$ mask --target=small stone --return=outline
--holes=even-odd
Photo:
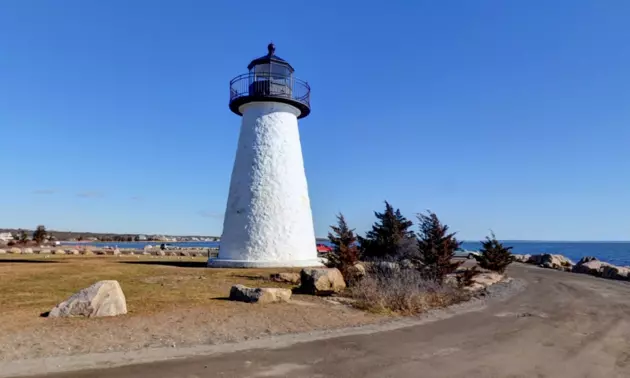
[[[299,284],[300,282],[300,274],[298,273],[282,272],[283,273],[272,274],[270,275],[270,279],[275,282],[281,282],[293,284]]]

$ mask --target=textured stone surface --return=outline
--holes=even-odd
[[[23,249],[22,249],[21,253],[24,254],[33,254],[33,249],[31,248],[25,248]]]
[[[541,254],[537,255],[533,255],[527,260],[531,264],[539,265],[545,268],[560,270],[564,270],[571,271],[574,264],[571,260],[562,255],[556,254]]]
[[[346,288],[346,284],[340,271],[335,268],[312,268],[308,269],[304,269],[300,272],[301,278],[301,285],[300,290],[305,293],[316,295],[329,295],[340,292]]]
[[[8,252],[4,249],[0,249],[0,254],[5,254]]]
[[[299,284],[300,282],[300,275],[301,274],[297,273],[281,272],[283,273],[271,274],[270,277],[271,281],[280,282],[295,284]]]
[[[514,260],[517,262],[523,263],[527,263],[530,260],[531,256],[530,254],[514,254]]]
[[[473,278],[473,284],[464,289],[471,291],[475,291],[482,290],[494,284],[499,282],[505,278],[504,274],[500,274],[495,272],[489,272],[485,273],[481,273],[477,275]]]
[[[290,105],[270,102],[256,102],[242,106],[243,115],[235,162],[233,167],[218,259],[209,259],[209,266],[247,266],[251,267],[292,266],[316,266],[321,265],[317,257],[313,223],[297,122],[298,110]]]
[[[10,249],[9,250],[8,252],[12,254],[21,254],[21,249],[19,248],[14,247]]]
[[[87,288],[83,289],[55,307],[49,312],[49,317],[64,317],[79,316],[92,317],[115,316],[127,313],[126,299],[122,290],[118,282],[114,280],[108,280],[104,281],[99,281]]]
[[[589,274],[595,276],[602,276],[602,272],[604,268],[612,265],[598,260],[587,260],[587,262],[579,263],[573,267],[572,272],[578,273]]]
[[[250,303],[258,303],[262,304],[282,302],[289,302],[292,293],[290,289],[276,288],[252,288],[242,285],[236,285],[231,287],[229,300],[240,301]]]
[[[65,250],[61,249],[57,249],[53,251],[52,254],[59,255],[64,255],[66,254]]]
[[[607,265],[602,267],[601,271],[602,277],[610,279],[621,280],[628,280],[630,277],[630,269],[627,267],[623,267],[611,265]]]
[[[51,254],[51,250],[46,248],[42,249],[41,249],[39,253],[42,254]]]

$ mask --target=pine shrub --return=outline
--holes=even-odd
[[[435,213],[428,212],[427,215],[421,214],[418,215],[419,224],[418,243],[418,253],[413,262],[424,273],[427,278],[435,280],[441,283],[447,274],[453,273],[463,262],[453,262],[455,251],[459,248],[461,244],[455,237],[455,233],[449,233],[447,225],[442,224]]]
[[[504,273],[508,266],[514,261],[514,257],[510,251],[513,247],[506,247],[496,239],[494,233],[491,233],[491,235],[486,237],[486,240],[481,242],[482,243],[481,254],[476,258],[480,267],[486,269],[498,272],[499,273]]]

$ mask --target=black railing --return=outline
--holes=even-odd
[[[262,98],[266,97],[273,98],[277,98],[295,101],[310,108],[310,87],[307,82],[303,81],[292,76],[279,75],[275,74],[263,74],[248,73],[237,76],[230,81],[230,103],[238,99],[243,97]]]

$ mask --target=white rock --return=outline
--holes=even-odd
[[[21,253],[24,254],[33,254],[33,249],[31,248],[25,248],[23,249],[22,249]]]
[[[65,250],[61,249],[57,249],[53,251],[52,254],[59,255],[64,255],[66,254]]]
[[[236,285],[231,287],[229,299],[235,301],[240,301],[250,303],[257,303],[264,304],[268,303],[287,302],[289,301],[292,293],[290,289],[274,288],[250,288],[243,285]]]
[[[88,288],[83,289],[55,307],[49,312],[49,317],[64,317],[79,316],[92,317],[115,316],[127,313],[126,299],[118,281],[111,280],[97,282]]]
[[[11,248],[8,252],[12,254],[21,254],[21,249],[14,247],[15,248]]]
[[[473,277],[472,281],[474,281],[472,285],[465,288],[467,290],[471,291],[475,291],[482,290],[490,286],[503,280],[505,277],[505,275],[494,272],[490,272],[486,273],[481,273]]]
[[[41,249],[39,253],[42,254],[50,254],[51,252],[51,250],[46,248],[42,249]]]
[[[8,252],[4,249],[0,249],[0,254],[5,254]]]

